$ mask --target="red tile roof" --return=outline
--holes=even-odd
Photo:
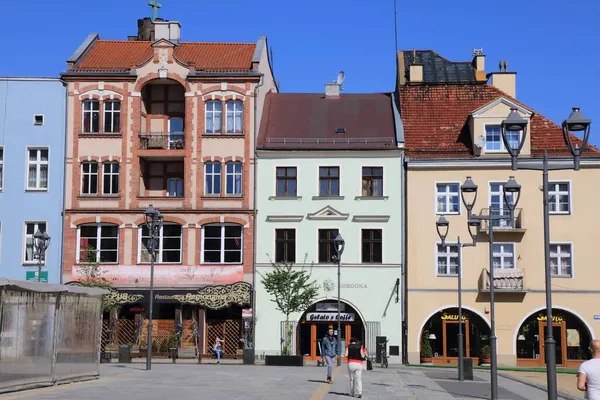
[[[467,85],[446,85],[442,86],[410,85],[400,87],[399,91],[401,116],[404,127],[405,149],[409,157],[418,158],[473,158],[471,137],[469,125],[469,117],[472,112],[501,97],[505,97],[528,109],[531,109],[491,85],[469,84]],[[545,149],[552,155],[569,155],[563,136],[562,128],[541,114],[535,113],[531,120],[528,134],[531,140],[532,155],[540,156]],[[584,154],[598,156],[600,151],[594,147],[588,147]],[[580,139],[575,139],[573,143],[581,143]]]
[[[190,42],[183,42],[174,48],[174,56],[183,63],[194,63],[196,70],[209,72],[214,71],[243,72],[251,69],[251,61],[255,50],[256,44],[214,43]],[[146,41],[121,41],[97,40],[83,57],[72,69],[76,71],[121,71],[130,69],[132,65],[139,65],[149,60],[153,54],[152,42]]]
[[[397,149],[396,143],[394,114],[391,94],[343,94],[338,97],[327,97],[323,94],[315,93],[275,93],[271,92],[267,94],[257,145],[257,149],[270,150],[284,149],[289,150],[351,150],[378,150]],[[336,133],[337,128],[344,128],[346,132]]]

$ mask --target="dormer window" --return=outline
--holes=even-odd
[[[506,148],[502,139],[501,128],[499,124],[497,125],[485,125],[486,145],[486,152],[507,152]],[[520,138],[521,132],[507,132],[507,138],[510,145],[514,148],[518,147],[520,142]]]

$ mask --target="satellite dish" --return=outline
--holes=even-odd
[[[486,140],[484,136],[482,135],[481,135],[476,138],[474,143],[476,147],[481,149],[482,148],[485,146]]]
[[[337,79],[337,81],[336,81],[338,85],[342,85],[345,79],[345,73],[342,71],[341,70],[338,74]]]

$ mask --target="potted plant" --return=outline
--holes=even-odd
[[[424,330],[421,341],[420,360],[420,364],[432,364],[433,353],[429,339],[429,330]]]
[[[483,345],[480,351],[480,365],[484,365],[485,364],[489,365],[490,363],[490,349],[489,345]]]

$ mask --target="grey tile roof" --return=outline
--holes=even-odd
[[[403,52],[406,77],[409,77],[410,64],[418,64],[423,65],[423,77],[424,83],[434,84],[455,83],[474,83],[478,82],[476,78],[475,68],[471,62],[454,62],[450,61],[430,50],[407,50]]]

